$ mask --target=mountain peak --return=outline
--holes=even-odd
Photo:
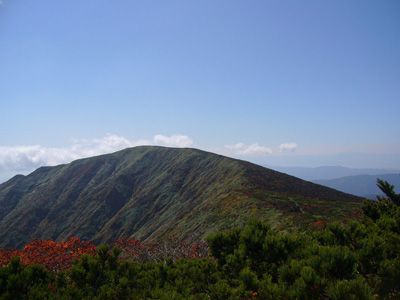
[[[19,177],[0,185],[0,240],[2,246],[19,246],[32,239],[64,239],[72,235],[100,242],[110,241],[122,237],[132,237],[144,240],[156,240],[166,238],[193,240],[199,239],[211,231],[239,226],[251,218],[263,219],[277,227],[308,225],[317,219],[350,218],[359,210],[360,198],[312,183],[247,162],[192,148],[171,148],[155,146],[138,146],[113,153],[77,160],[68,164],[41,168],[26,176]]]

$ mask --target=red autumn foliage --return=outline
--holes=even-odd
[[[13,257],[18,256],[22,264],[28,265],[35,264],[41,264],[53,271],[65,270],[71,267],[74,260],[79,258],[83,254],[96,255],[96,247],[91,241],[83,241],[76,237],[72,237],[64,242],[58,242],[50,240],[35,240],[25,245],[22,250],[14,249],[0,249],[0,266],[8,264]],[[130,259],[142,261],[162,261],[168,259],[175,261],[182,258],[191,259],[203,258],[208,256],[208,247],[206,243],[196,243],[192,244],[186,243],[143,243],[134,239],[119,239],[113,245],[121,250],[121,259]]]
[[[326,225],[327,225],[326,221],[322,220],[318,220],[316,221],[315,221],[311,224],[312,228],[317,230],[321,230],[325,229]]]
[[[35,264],[41,264],[48,268],[49,270],[56,271],[69,268],[74,260],[85,254],[94,255],[96,251],[96,247],[89,241],[83,241],[76,237],[72,237],[64,242],[57,242],[50,240],[35,240],[25,245],[22,250],[0,250],[0,265],[5,265],[10,261],[12,257],[19,256],[22,264],[28,265]]]
[[[3,266],[9,263],[12,258],[12,257],[16,256],[15,251],[16,250],[4,249],[0,249],[0,266]]]

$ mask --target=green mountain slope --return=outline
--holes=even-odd
[[[240,225],[252,217],[266,220],[277,227],[296,226],[310,223],[318,219],[345,219],[356,216],[359,211],[360,198],[312,183],[250,163],[194,149],[183,149],[143,146],[127,149],[114,153],[75,161],[69,164],[52,167],[43,167],[26,176],[19,175],[0,185],[0,246],[19,246],[35,238],[65,239],[73,235],[99,242],[111,241],[121,237],[132,237],[147,241],[167,238],[196,240],[211,231]]]

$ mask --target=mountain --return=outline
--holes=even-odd
[[[313,182],[345,192],[349,193],[363,197],[375,199],[377,195],[383,195],[379,189],[376,184],[378,178],[387,181],[398,189],[400,188],[400,173],[396,174],[391,174],[369,175],[348,176],[340,178],[328,180],[317,180]]]
[[[331,166],[309,167],[291,167],[273,166],[269,166],[273,169],[302,179],[310,181],[327,180],[334,179],[342,177],[350,176],[363,175],[376,175],[393,173],[400,172],[396,170],[381,169],[365,168],[350,168],[339,166]]]
[[[61,240],[71,236],[103,242],[130,237],[148,241],[170,238],[177,240],[197,240],[209,232],[241,225],[251,217],[266,220],[276,227],[299,226],[307,225],[318,219],[334,220],[356,217],[360,210],[360,198],[309,182],[250,163],[195,149],[183,149],[147,146],[140,146],[105,155],[77,160],[69,164],[50,167],[42,167],[27,176],[19,175],[0,185],[0,246],[19,246],[32,239],[50,239]]]

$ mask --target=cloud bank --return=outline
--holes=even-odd
[[[287,152],[295,152],[298,146],[297,144],[293,142],[287,143],[283,143],[273,150],[270,147],[258,144],[259,143],[247,144],[240,142],[235,144],[229,145],[225,145],[223,153],[226,155],[239,156],[247,156],[252,157],[259,156],[264,156],[272,154],[277,154]]]
[[[0,172],[29,172],[41,166],[51,166],[70,162],[76,159],[98,155],[109,153],[124,149],[129,147],[133,147],[141,145],[155,145],[173,147],[189,147],[193,145],[192,139],[185,135],[173,135],[169,136],[158,134],[154,136],[152,140],[131,140],[121,136],[112,134],[108,134],[102,138],[94,139],[77,139],[72,141],[72,144],[66,147],[47,147],[39,145],[13,146],[0,146]]]
[[[296,143],[282,143],[284,144],[280,144],[279,148],[280,152],[295,152],[298,146]]]
[[[165,146],[170,147],[189,147],[193,145],[193,141],[188,136],[182,135],[178,135],[166,136],[158,134],[154,136],[153,141],[155,145]]]
[[[225,148],[231,151],[233,155],[248,156],[258,156],[270,154],[272,153],[272,149],[268,147],[260,145],[257,143],[247,145],[243,143],[236,143],[238,144],[230,145],[226,145]]]

